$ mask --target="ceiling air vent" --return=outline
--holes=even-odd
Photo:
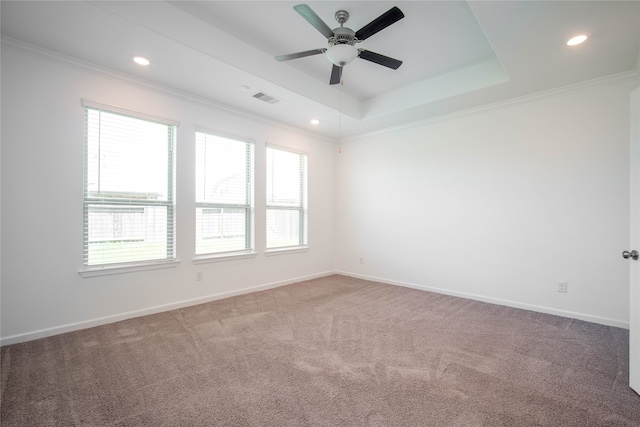
[[[271,104],[275,104],[281,101],[281,100],[270,95],[266,94],[262,92],[257,93],[252,96],[255,98]]]

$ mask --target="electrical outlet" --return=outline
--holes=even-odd
[[[364,264],[364,260],[363,257],[360,257],[359,259],[359,263],[362,264]]]
[[[562,293],[567,293],[567,282],[565,281],[558,281],[557,284],[557,292]]]
[[[197,271],[196,274],[196,279],[194,280],[198,281],[202,281],[203,279],[203,272],[201,271]]]

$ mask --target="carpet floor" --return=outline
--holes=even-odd
[[[9,346],[1,347],[1,389],[0,420],[2,426],[489,426],[640,426],[640,397],[628,387],[628,330],[341,276],[335,275],[295,284]]]

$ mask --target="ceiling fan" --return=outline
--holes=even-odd
[[[344,26],[350,16],[346,10],[338,10],[335,14],[335,19],[341,26],[332,30],[307,4],[294,5],[294,10],[298,13],[328,39],[328,48],[322,48],[284,55],[276,56],[275,59],[280,62],[324,53],[333,64],[330,80],[331,85],[340,83],[342,75],[342,67],[358,57],[395,70],[401,65],[402,61],[360,48],[356,48],[355,44],[364,40],[402,19],[404,15],[400,9],[395,6],[357,31]]]

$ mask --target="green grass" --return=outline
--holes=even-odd
[[[231,237],[203,239],[196,241],[196,254],[206,254],[239,251],[245,250],[245,236],[240,235]]]
[[[98,242],[89,244],[88,262],[87,265],[99,265],[152,260],[167,259],[167,244],[164,242],[133,241],[135,242]]]

